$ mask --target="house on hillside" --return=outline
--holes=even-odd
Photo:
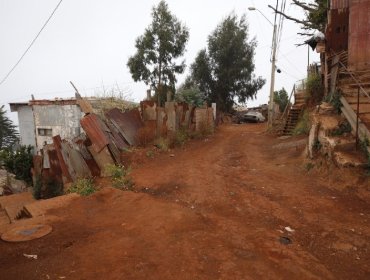
[[[370,0],[333,0],[329,1],[328,21],[325,36],[325,42],[319,43],[316,50],[321,53],[321,58],[324,76],[324,82],[327,95],[332,96],[338,92],[340,95],[340,100],[343,106],[342,112],[352,126],[354,133],[356,130],[357,117],[359,119],[358,132],[360,137],[366,137],[370,138],[370,34]]]
[[[73,98],[63,99],[58,98],[51,100],[31,100],[27,102],[9,103],[11,112],[18,112],[20,139],[20,145],[30,145],[35,147],[38,152],[44,145],[53,143],[52,137],[58,135],[63,139],[71,139],[80,135],[83,131],[80,124],[80,119],[84,116],[84,112],[86,108],[82,108],[83,105],[78,98]],[[116,107],[123,109],[135,107],[135,103],[111,98],[88,98],[89,102],[92,106],[93,113],[102,114],[105,109]]]

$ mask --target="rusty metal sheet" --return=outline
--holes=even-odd
[[[352,0],[350,8],[349,24],[350,28],[349,33],[349,44],[348,59],[348,63],[350,70],[355,71],[362,70],[366,70],[370,68],[370,1],[366,0]]]
[[[350,0],[330,0],[330,9],[339,9],[348,8],[349,6],[349,4]]]
[[[33,165],[31,171],[32,175],[33,185],[35,185],[38,177],[41,176],[43,167],[43,157],[39,155],[34,155],[33,158]]]
[[[77,144],[75,144],[72,142],[63,139],[62,143],[62,147],[64,152],[65,158],[66,163],[73,178],[75,180],[79,178],[84,178],[91,177],[91,173],[81,153],[79,152]]]
[[[162,107],[157,107],[157,125],[156,123],[157,131],[157,137],[165,137],[167,134],[167,115],[164,108]]]
[[[106,169],[107,166],[111,164],[114,164],[114,161],[109,151],[108,147],[106,147],[98,153],[90,146],[88,148],[92,155],[95,161],[99,167],[100,171],[100,175],[103,177],[105,177],[109,176],[109,174]]]
[[[336,52],[344,51],[348,50],[348,43],[349,21],[349,8],[343,9],[333,9],[329,11],[329,23],[326,30],[326,49],[332,51]]]
[[[101,124],[102,122],[98,116],[94,114],[89,114],[85,116],[80,120],[80,122],[82,127],[90,139],[92,143],[92,147],[96,153],[98,153],[108,145],[109,141],[109,140],[104,129]]]
[[[67,165],[64,159],[62,147],[62,141],[60,135],[58,135],[53,137],[53,142],[55,150],[56,151],[59,162],[59,164],[61,168],[63,179],[64,182],[68,183],[73,181]]]
[[[80,152],[86,163],[93,177],[94,176],[100,176],[100,169],[96,162],[95,161],[87,146],[91,146],[91,141],[88,141],[85,134],[81,134],[73,139],[74,147]]]
[[[213,109],[211,108],[197,108],[195,111],[195,127],[196,131],[199,131],[205,129],[209,129],[213,130],[214,128]]]
[[[60,166],[59,161],[56,150],[54,149],[49,149],[48,148],[47,153],[49,157],[50,167],[50,174],[53,178],[56,181],[61,183],[63,182],[62,177],[62,171]]]
[[[107,111],[105,115],[118,130],[120,133],[130,145],[136,145],[138,142],[136,138],[136,134],[141,127],[143,127],[143,123],[141,119],[139,109],[134,109],[129,111],[123,112],[116,108]]]
[[[141,101],[140,104],[141,112],[143,121],[152,121],[156,120],[157,116],[156,115],[156,110],[157,104],[153,101]]]
[[[111,120],[107,120],[106,124],[108,127],[111,133],[111,139],[117,148],[122,151],[128,148],[129,146],[129,145],[125,140],[121,134],[120,134],[118,129],[109,121]]]

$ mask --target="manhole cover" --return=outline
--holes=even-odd
[[[12,242],[18,242],[27,241],[35,239],[40,238],[48,234],[52,231],[52,227],[49,225],[25,225],[23,226],[19,226],[12,229],[2,234],[1,239],[5,241]]]

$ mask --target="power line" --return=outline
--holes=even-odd
[[[49,17],[40,30],[30,44],[16,63],[5,76],[1,81],[0,84],[1,85],[5,82],[10,75],[15,69],[22,60],[32,46],[38,38],[48,23],[51,19],[62,2],[64,0],[60,0],[59,2],[52,12]]]

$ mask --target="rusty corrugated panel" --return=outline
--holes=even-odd
[[[116,108],[114,108],[105,113],[106,116],[115,127],[117,128],[120,133],[130,145],[136,145],[137,143],[136,135],[139,129],[143,127],[143,123],[141,119],[139,109],[134,109],[129,111],[123,112]]]
[[[207,130],[209,129],[213,130],[215,123],[214,125],[213,113],[213,109],[211,108],[197,108],[195,111],[195,127],[196,131],[201,131],[205,129]]]
[[[85,134],[82,134],[77,137],[74,138],[73,141],[75,144],[76,149],[78,149],[85,161],[93,177],[94,176],[100,176],[100,169],[96,162],[95,161],[87,146],[91,146],[91,141],[89,142]]]
[[[155,102],[153,101],[141,101],[140,104],[141,112],[143,121],[152,121],[156,120],[156,108],[157,106]]]
[[[339,9],[348,8],[349,6],[349,4],[350,0],[331,0],[330,3],[330,9]]]
[[[336,53],[348,50],[348,43],[349,21],[349,8],[343,9],[334,9],[330,10],[329,15],[329,23],[326,30],[326,50],[330,51],[334,51]]]
[[[80,121],[82,127],[91,141],[92,143],[92,147],[94,151],[98,153],[108,145],[109,141],[109,140],[101,124],[102,123],[98,116],[94,114],[91,114],[84,116]]]
[[[157,137],[165,137],[167,134],[167,115],[164,108],[162,107],[158,107],[156,108],[157,114],[157,118],[156,122],[157,122],[156,126],[157,130]]]
[[[62,141],[60,135],[58,135],[53,137],[53,142],[55,150],[56,151],[59,162],[60,168],[61,166],[62,175],[64,179],[63,181],[67,183],[73,181],[67,165],[66,164],[63,156],[62,145]]]
[[[118,130],[110,121],[111,120],[107,120],[106,124],[111,132],[112,140],[117,148],[122,151],[128,148],[129,146],[129,145],[125,140]]]
[[[79,151],[77,144],[74,143],[70,141],[64,140],[63,140],[61,144],[63,151],[64,161],[65,159],[66,164],[71,175],[74,180],[81,178],[91,177],[91,173],[82,155]]]
[[[34,157],[33,155],[33,165],[31,171],[32,175],[33,185],[37,184],[36,183],[37,178],[41,176],[42,175],[43,163],[43,157],[39,155],[35,155]]]
[[[365,70],[370,68],[370,0],[352,0],[350,8],[349,23],[349,40],[348,63],[349,67],[351,71]]]
[[[100,171],[100,175],[103,177],[109,176],[109,174],[106,169],[107,166],[115,163],[109,151],[108,147],[106,147],[98,153],[90,146],[88,148],[92,155],[95,161],[99,167]]]
[[[58,182],[63,183],[62,176],[62,171],[60,166],[59,161],[56,150],[54,149],[49,149],[48,148],[47,153],[49,157],[50,167],[50,174],[53,178],[54,180]]]

